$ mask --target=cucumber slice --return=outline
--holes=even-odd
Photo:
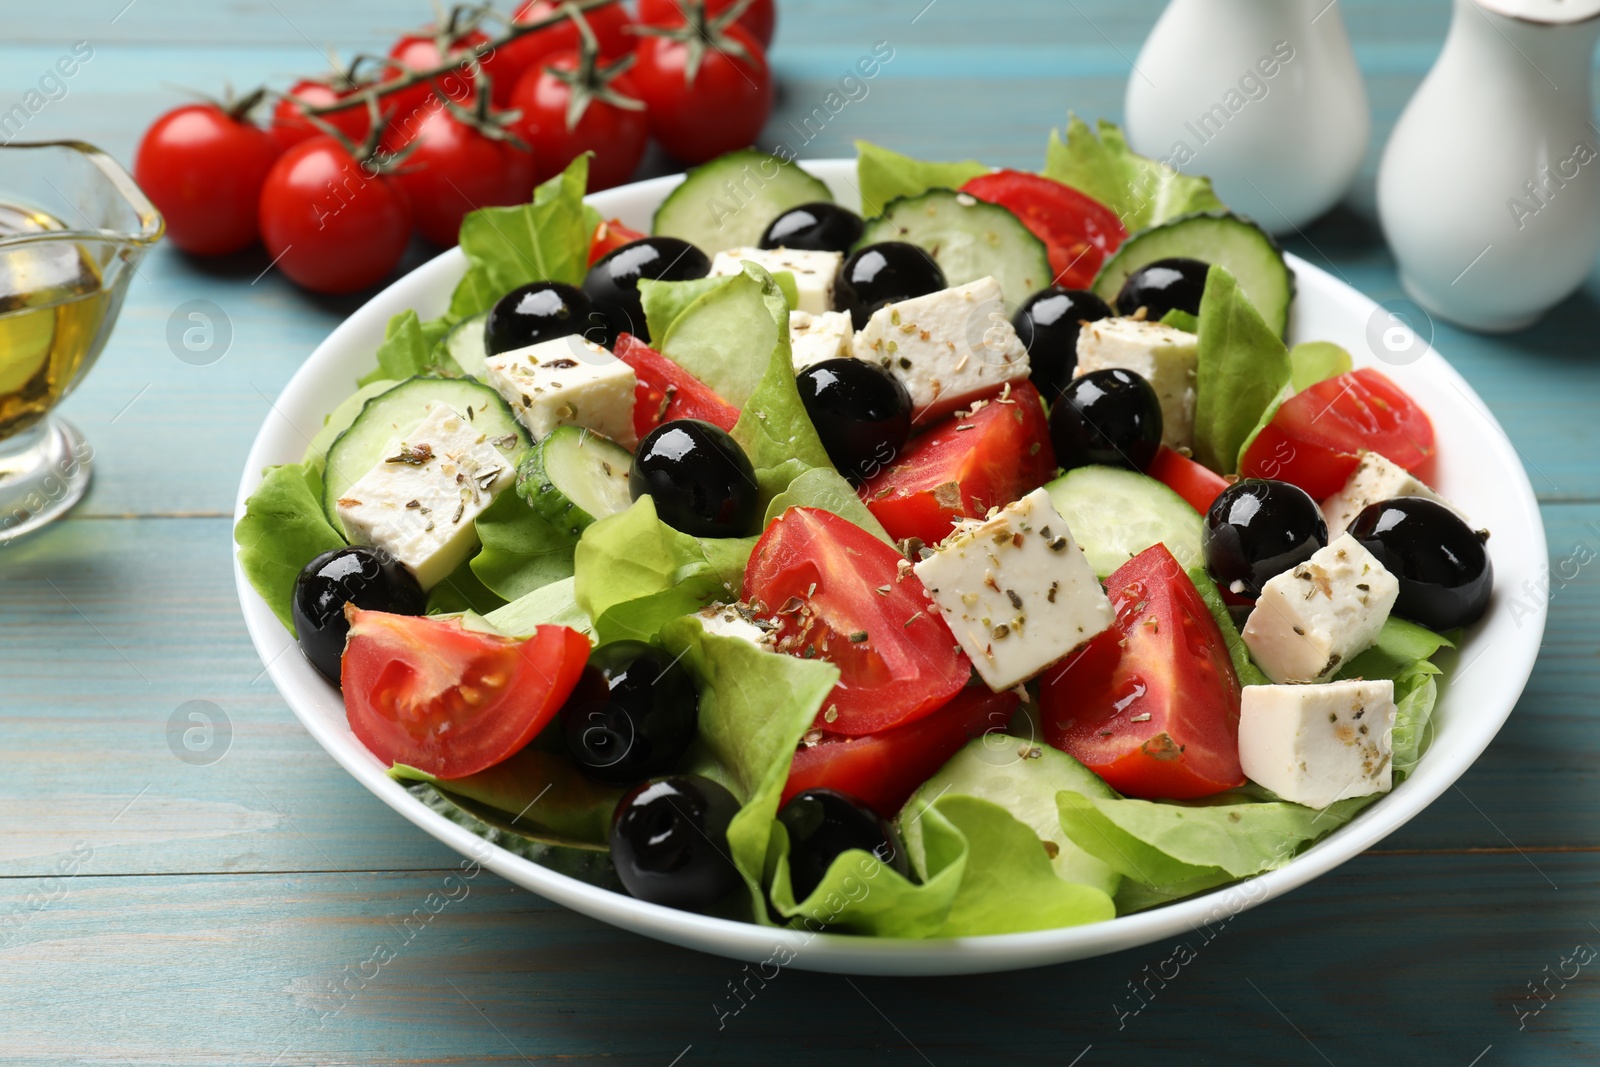
[[[805,203],[834,200],[826,184],[797,166],[754,148],[732,151],[688,171],[686,178],[662,201],[653,218],[652,233],[680,238],[695,245],[708,254],[731,248],[757,245],[767,226],[782,212]]]
[[[398,384],[396,380],[380,379],[363,386],[340,404],[326,417],[323,428],[311,439],[303,460],[321,472],[325,467],[326,454],[334,442],[358,417],[367,400],[388,391]]]
[[[1103,265],[1093,285],[1094,292],[1112,306],[1126,279],[1139,268],[1163,258],[1186,257],[1226,267],[1235,277],[1263,319],[1282,336],[1286,334],[1295,281],[1277,242],[1252,220],[1226,212],[1204,212],[1181,216],[1131,235]]]
[[[446,352],[467,375],[483,380],[487,355],[485,344],[485,330],[488,312],[483,312],[455,324],[441,341]]]
[[[1053,278],[1045,245],[1006,208],[946,189],[935,189],[918,196],[898,198],[887,205],[882,216],[868,221],[858,247],[887,240],[907,241],[925,249],[942,268],[951,287],[987,276],[995,276],[1009,305],[1019,306],[1032,294],[1049,285]]]
[[[627,509],[632,502],[629,486],[629,472],[633,457],[628,451],[611,440],[575,426],[565,425],[556,428],[527,452],[518,466],[516,491],[542,517],[576,537],[595,520]]]
[[[424,377],[413,377],[366,401],[358,415],[328,449],[324,480],[323,508],[328,520],[341,535],[347,537],[337,514],[336,503],[354,483],[382,461],[392,442],[420,424],[434,405],[443,402],[473,421],[511,463],[528,447],[529,437],[500,396],[491,388],[471,380]]]
[[[1057,791],[1072,790],[1091,797],[1115,797],[1115,793],[1105,782],[1066,753],[1042,744],[1006,734],[988,734],[970,742],[914,794],[902,811],[899,822],[908,854],[915,869],[925,875],[926,866],[920,819],[916,814],[942,794],[968,795],[996,803],[1034,831],[1048,851],[1054,846],[1051,862],[1056,874],[1065,881],[1095,886],[1110,895],[1116,892],[1122,876],[1070,840],[1061,827],[1056,802]]]
[[[1055,507],[1063,517],[1097,575],[1102,579],[1152,544],[1163,543],[1184,569],[1203,565],[1202,538],[1203,519],[1196,510],[1162,482],[1131,470],[1089,465],[1069,472],[1045,486]]]

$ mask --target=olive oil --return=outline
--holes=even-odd
[[[69,238],[37,240],[8,248],[3,241],[22,235],[35,236],[68,229],[59,219],[26,208],[0,203],[0,440],[13,435],[40,421],[78,381],[101,345],[113,309],[97,263],[83,246]]]

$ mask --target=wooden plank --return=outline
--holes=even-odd
[[[0,636],[9,693],[0,718],[11,766],[0,795],[11,818],[0,824],[0,874],[40,874],[81,839],[102,847],[102,873],[359,869],[436,866],[449,854],[358,787],[302,730],[265,678],[242,627],[233,590],[227,520],[74,520],[0,553]],[[1545,653],[1518,709],[1496,742],[1455,789],[1380,847],[1391,849],[1542,848],[1573,846],[1600,848],[1600,742],[1592,693],[1600,604],[1600,582],[1592,561],[1600,551],[1600,506],[1547,507],[1556,574],[1574,574],[1572,582],[1556,587]],[[191,699],[212,702],[232,725],[231,749],[213,766],[192,766],[175,757],[168,743],[167,723]],[[147,789],[116,826],[110,817]],[[1589,565],[1562,564],[1589,551]]]
[[[1536,862],[1561,888],[1555,891],[1516,856],[1367,857],[1289,896],[1165,942],[1077,964],[976,978],[914,980],[844,977],[742,965],[627,935],[513,889],[486,871],[467,881],[453,868],[402,874],[101,878],[90,856],[74,878],[0,882],[0,903],[14,919],[0,932],[6,1020],[0,1063],[111,1061],[133,1064],[513,1063],[576,1059],[662,1067],[668,1063],[852,1062],[870,1055],[890,1062],[1087,1064],[1376,1062],[1564,1064],[1593,1061],[1600,1044],[1600,983],[1569,959],[1580,942],[1599,946],[1600,889],[1591,857],[1540,854]]]

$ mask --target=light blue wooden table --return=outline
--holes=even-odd
[[[405,924],[458,860],[359,788],[309,739],[264,677],[241,624],[232,581],[229,513],[247,447],[283,382],[359,299],[319,300],[292,289],[257,253],[199,264],[164,246],[145,262],[101,364],[65,409],[97,447],[95,488],[71,518],[0,554],[0,1060],[7,1063],[268,1064],[605,1061],[649,1065],[770,1062],[1141,1064],[1572,1064],[1600,1058],[1600,958],[1575,976],[1559,962],[1584,941],[1600,946],[1600,586],[1593,561],[1600,552],[1600,280],[1522,336],[1483,339],[1440,325],[1436,343],[1486,398],[1524,456],[1543,505],[1556,577],[1545,650],[1517,713],[1459,787],[1378,848],[1285,899],[1235,918],[1134,1016],[1129,992],[1172,951],[1166,944],[1068,966],[992,977],[906,981],[786,973],[720,1026],[713,1010],[739,967],[618,932],[485,875],[426,923]],[[842,155],[861,136],[916,154],[1037,167],[1047,129],[1068,111],[1118,118],[1130,59],[1158,13],[1155,0],[784,0],[774,63],[783,86],[771,136],[814,107],[841,73],[878,39],[896,48],[885,73],[805,148],[808,155]],[[318,69],[325,44],[373,49],[427,13],[422,1],[196,0],[8,1],[0,49],[0,112],[77,40],[94,50],[65,93],[29,119],[26,136],[86,138],[128,162],[143,127],[178,98],[170,83],[213,90]],[[1376,112],[1367,172],[1346,207],[1288,246],[1380,300],[1400,294],[1373,218],[1371,170],[1394,117],[1437,53],[1449,14],[1444,0],[1342,2]],[[176,308],[198,298],[220,307],[229,337],[209,363],[179,360],[167,341]],[[227,725],[208,764],[178,759],[168,725],[186,701],[209,701]],[[381,968],[369,963],[379,945],[397,956]]]

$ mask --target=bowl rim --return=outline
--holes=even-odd
[[[405,790],[352,736],[315,714],[311,707],[320,686],[324,700],[332,690],[302,657],[284,654],[296,644],[243,574],[235,547],[235,583],[251,640],[276,688],[304,727],[334,760],[386,804],[429,835],[517,885],[601,921],[677,945],[749,962],[772,961],[780,951],[791,954],[781,965],[836,973],[928,975],[979,973],[1045,965],[1133,947],[1195,930],[1287,893],[1355,856],[1415,817],[1464,774],[1497,734],[1527,683],[1542,642],[1547,606],[1539,600],[1517,625],[1524,639],[1501,644],[1497,706],[1472,712],[1477,736],[1454,756],[1453,768],[1430,768],[1424,756],[1417,771],[1391,793],[1277,869],[1171,903],[1094,924],[1020,933],[936,940],[902,940],[776,928],[671,909],[602,888],[542,866],[491,843],[432,810]],[[378,317],[414,304],[416,294],[451,287],[466,265],[460,250],[452,247],[393,282],[340,323],[295,372],[278,396],[280,401],[304,391],[326,364],[349,360],[344,349]],[[1527,473],[1504,430],[1472,388],[1430,344],[1417,363],[1455,389],[1495,431],[1486,442],[1514,474],[1503,498],[1527,524],[1525,545],[1541,563],[1549,558],[1542,518]],[[1286,254],[1300,293],[1321,292],[1358,315],[1374,316],[1378,305],[1346,283],[1294,255]],[[279,434],[275,419],[295,425],[275,400],[251,447],[236,497],[235,524],[268,463],[284,460],[271,454]],[[681,174],[625,185],[586,198],[609,217],[631,200],[655,203],[683,178]],[[808,170],[839,188],[852,188],[854,159],[801,160]],[[1474,636],[1506,607],[1499,597],[1484,621],[1474,625]],[[1455,670],[1446,674],[1440,701],[1446,696]]]

